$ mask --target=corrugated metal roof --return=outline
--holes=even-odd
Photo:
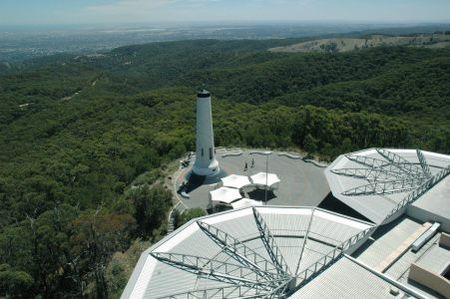
[[[300,272],[313,264],[323,256],[328,253],[333,249],[333,247],[319,242],[317,242],[311,239],[308,239],[305,247],[302,259],[300,262],[299,272]]]
[[[439,296],[428,289],[426,289],[419,285],[408,280],[409,273],[409,269],[412,263],[417,263],[423,267],[433,271],[439,272],[450,260],[450,251],[444,248],[438,246],[438,241],[441,234],[437,234],[420,248],[417,252],[412,252],[410,248],[403,254],[386,270],[385,275],[404,284],[429,298],[440,298]],[[371,267],[375,267],[388,256],[393,252],[417,229],[422,225],[411,218],[403,217],[395,222],[380,228],[373,236],[374,240],[371,244],[355,254],[359,260]]]
[[[430,190],[423,195],[416,201],[412,205],[419,208],[432,213],[438,215],[447,220],[450,218],[450,176],[448,176],[445,178]]]
[[[411,264],[417,262],[420,258],[426,254],[428,255],[428,252],[432,246],[436,243],[439,237],[439,233],[431,239],[425,244],[416,252],[411,251],[411,248],[403,254],[392,266],[387,269],[385,273],[394,279],[398,280],[404,277],[407,279],[409,272],[409,268]]]
[[[389,293],[391,287],[390,283],[366,270],[347,258],[343,257],[332,265],[290,297],[291,298],[338,298],[342,299],[367,298],[379,299],[396,298]]]
[[[431,290],[423,287],[419,284],[412,282],[408,279],[409,275],[410,266],[412,263],[416,263],[432,271],[437,270],[440,266],[444,265],[450,261],[449,253],[447,249],[438,247],[438,241],[441,234],[437,234],[425,244],[420,250],[415,253],[410,250],[405,253],[398,261],[387,270],[386,274],[396,279],[400,282],[420,293],[421,293],[430,298],[442,298],[439,294],[435,293]],[[441,250],[446,251],[444,255],[442,254]],[[438,250],[436,255],[435,248]]]
[[[369,247],[359,254],[358,259],[364,263],[372,267],[375,267],[394,251],[414,232],[421,226],[421,224],[412,219],[404,217],[395,223],[395,226],[389,225],[384,227],[380,227],[376,233],[375,240]]]
[[[127,297],[140,298],[156,298],[200,289],[231,286],[228,283],[202,278],[193,273],[182,270],[155,259],[147,253],[140,258],[146,262],[139,262],[140,267],[135,270],[140,272],[127,288],[125,293]],[[314,208],[264,207],[256,208],[267,225],[291,272],[296,271],[305,236]],[[335,245],[368,228],[373,226],[368,223],[318,209],[314,211],[311,228],[311,239],[307,240],[300,269],[309,266],[333,249]],[[227,254],[199,227],[195,221],[191,222],[176,231],[151,248],[151,252],[157,252],[191,255],[239,265],[238,261],[232,258]],[[201,221],[209,224],[231,235],[269,261],[271,261],[260,235],[252,209],[248,208],[204,217]]]

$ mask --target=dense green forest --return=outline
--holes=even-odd
[[[403,47],[383,47],[338,54],[270,53],[267,48],[294,43],[288,40],[246,41],[198,40],[124,47],[97,55],[83,56],[62,55],[30,61],[19,67],[0,71],[0,296],[53,298],[118,297],[127,280],[127,268],[119,263],[110,263],[114,255],[124,254],[137,238],[153,242],[164,236],[166,214],[171,205],[171,196],[160,181],[168,163],[194,148],[195,91],[205,86],[214,94],[213,112],[217,145],[280,148],[298,148],[325,159],[331,159],[340,153],[373,146],[410,147],[450,154],[450,48],[426,49]],[[144,173],[138,186],[132,186],[138,176]]]

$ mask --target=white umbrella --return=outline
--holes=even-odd
[[[222,187],[215,190],[211,191],[210,192],[210,197],[211,201],[216,202],[220,202],[224,203],[229,204],[234,201],[239,199],[242,198],[242,197],[238,189],[226,187]]]
[[[250,177],[252,181],[252,182],[257,185],[270,187],[270,188],[274,185],[280,182],[280,180],[276,174],[270,173],[260,172]]]
[[[238,189],[251,185],[251,183],[248,177],[246,176],[232,174],[226,177],[220,179],[222,180],[223,186],[228,187],[236,188]]]
[[[243,199],[231,203],[231,207],[232,205],[233,209],[237,209],[249,207],[254,206],[261,206],[264,204],[260,201],[258,201],[246,198],[241,198]]]

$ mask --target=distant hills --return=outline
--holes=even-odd
[[[444,33],[430,34],[423,34],[411,36],[399,36],[377,35],[372,35],[365,38],[347,38],[349,37],[320,39],[298,43],[288,46],[271,48],[269,51],[276,52],[284,52],[288,53],[303,52],[335,53],[340,52],[345,52],[362,49],[384,46],[409,46],[435,48],[450,46],[450,31]]]
[[[450,30],[450,24],[446,23],[424,24],[371,24],[316,22],[252,22],[220,24],[201,23],[195,24],[149,24],[114,26],[58,25],[30,25],[10,26],[0,25],[0,63],[5,61],[13,64],[17,64],[27,60],[51,55],[67,53],[79,55],[93,54],[113,49],[122,46],[155,42],[208,39],[229,40],[245,40],[280,39],[294,39],[291,44],[313,39],[336,38],[334,37],[357,38],[377,34],[395,36],[408,36],[416,33],[425,34],[431,34],[435,32],[444,32]]]

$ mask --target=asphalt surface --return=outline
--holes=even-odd
[[[267,204],[271,205],[292,206],[318,206],[321,201],[325,198],[330,191],[324,173],[324,168],[316,166],[314,164],[305,162],[300,159],[294,159],[284,156],[280,156],[277,152],[273,152],[268,157],[268,172],[277,174],[281,181],[277,190],[269,194]],[[252,151],[242,151],[242,155],[236,156],[223,156],[227,153],[222,150],[217,152],[216,158],[218,159],[222,171],[228,174],[237,174],[250,176],[257,173],[266,171],[266,156],[255,154],[250,154]],[[188,199],[179,196],[186,207],[193,208],[200,208],[207,209],[209,206],[209,192],[219,187],[214,181],[220,182],[219,178],[215,180],[208,179],[204,184],[191,191]],[[191,165],[182,171],[176,182],[177,189],[190,171],[193,161],[192,159]],[[264,200],[264,192],[253,192],[254,199]],[[254,167],[251,167],[252,158],[255,160]],[[245,170],[245,165],[246,161],[248,166],[248,170]]]

